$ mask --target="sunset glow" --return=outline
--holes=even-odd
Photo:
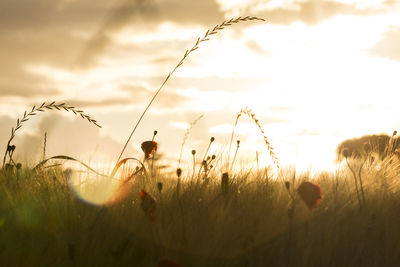
[[[16,157],[31,159],[39,158],[45,131],[48,136],[48,155],[68,154],[83,161],[94,160],[114,163],[135,123],[163,80],[197,39],[216,24],[232,17],[249,15],[264,18],[267,22],[253,21],[229,27],[201,45],[175,73],[152,105],[134,136],[126,152],[130,156],[141,155],[140,143],[151,138],[154,130],[159,131],[156,140],[165,162],[175,168],[185,130],[200,114],[205,115],[193,129],[185,145],[183,159],[190,162],[192,149],[204,152],[212,135],[216,138],[211,151],[218,153],[226,152],[237,113],[246,105],[255,113],[282,166],[293,165],[302,170],[333,168],[337,145],[343,140],[368,134],[391,133],[399,127],[400,115],[397,94],[400,87],[400,5],[398,1],[291,0],[285,1],[228,1],[220,0],[194,1],[150,1],[142,8],[136,7],[140,1],[110,3],[106,1],[40,1],[48,10],[34,5],[29,1],[1,1],[0,6],[0,52],[2,77],[0,81],[0,144],[4,148],[16,119],[26,110],[45,101],[66,102],[79,108],[96,118],[103,128],[95,129],[90,125],[67,114],[55,113],[44,114],[27,123],[15,139],[16,146],[26,147]],[[250,119],[242,116],[236,128],[234,140],[241,139],[241,145],[238,156],[242,160],[254,163],[257,150],[265,165],[271,164],[262,135]],[[24,17],[22,7],[32,11],[31,17]],[[90,5],[91,15],[78,12]],[[126,10],[117,16],[124,5]]]

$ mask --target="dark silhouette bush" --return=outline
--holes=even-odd
[[[347,156],[353,158],[362,158],[366,156],[367,152],[366,150],[370,149],[372,153],[377,154],[381,160],[382,160],[391,154],[397,154],[397,148],[399,148],[400,144],[399,138],[393,138],[388,135],[384,134],[378,135],[366,135],[359,138],[348,139],[339,144],[336,151],[337,155],[337,160],[341,161],[344,157],[343,152],[347,150]]]

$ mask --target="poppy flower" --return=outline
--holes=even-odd
[[[181,267],[183,266],[169,259],[165,258],[160,260],[159,261],[156,266],[157,267]]]
[[[118,188],[111,199],[103,204],[106,206],[111,206],[123,200],[124,199],[131,193],[132,185],[131,177],[128,177],[121,181]]]
[[[305,203],[308,207],[311,210],[317,207],[318,204],[321,200],[322,196],[320,187],[316,184],[314,184],[310,182],[302,182],[298,188],[297,191],[301,198]]]
[[[142,202],[141,203],[141,207],[144,212],[149,218],[152,221],[154,221],[156,217],[154,215],[156,208],[156,199],[149,193],[146,190],[142,189],[139,194]]]
[[[145,154],[145,159],[148,159],[155,151],[156,153],[157,147],[157,142],[153,141],[146,141],[142,143],[141,146],[142,149]]]

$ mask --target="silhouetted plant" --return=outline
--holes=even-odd
[[[225,198],[228,195],[229,191],[229,174],[226,172],[222,174],[221,181],[221,189],[222,193],[224,196]]]
[[[184,62],[187,57],[193,52],[198,49],[200,44],[209,40],[210,36],[215,34],[224,29],[228,26],[242,22],[258,20],[261,21],[265,21],[264,19],[250,16],[244,17],[238,17],[234,19],[225,20],[220,24],[216,25],[213,29],[207,30],[203,37],[199,37],[191,49],[186,50],[183,56],[179,62],[167,76],[148,104],[135,125],[124,146],[118,158],[117,162],[120,160],[129,142],[141,121],[149,108],[153,102],[164,86],[173,74]]]
[[[395,153],[400,146],[399,138],[394,138],[397,133],[396,130],[392,136],[387,135],[383,134],[379,135],[366,135],[359,138],[355,138],[346,140],[340,143],[337,148],[337,158],[340,162],[344,156],[343,152],[346,148],[348,154],[347,158],[354,158],[358,159],[366,157],[364,144],[370,144],[370,152],[378,154],[379,158],[382,160],[388,156]]]
[[[23,117],[18,119],[15,127],[11,129],[11,134],[10,138],[7,143],[6,151],[4,155],[3,162],[3,168],[4,168],[7,156],[9,156],[9,164],[13,163],[12,158],[15,149],[15,145],[11,145],[11,143],[15,137],[18,130],[23,126],[24,122],[28,121],[33,116],[37,115],[37,112],[44,112],[47,110],[54,110],[71,112],[79,116],[100,128],[101,127],[96,120],[85,114],[83,110],[79,110],[72,106],[68,106],[64,103],[57,104],[54,100],[53,102],[47,104],[44,102],[39,106],[33,106],[30,111],[25,111]]]
[[[233,138],[234,136],[235,129],[238,123],[240,117],[244,114],[251,118],[254,123],[255,123],[263,137],[265,143],[268,151],[269,151],[270,156],[274,164],[279,168],[279,162],[276,156],[273,148],[268,140],[268,139],[259,121],[256,117],[252,110],[247,107],[245,107],[240,110],[241,111],[237,114],[234,126],[232,132],[229,146],[228,151],[228,170],[230,169],[229,162]]]

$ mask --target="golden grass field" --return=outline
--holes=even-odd
[[[154,176],[137,175],[130,183],[129,192],[121,201],[105,206],[90,205],[78,198],[68,183],[68,172],[58,168],[37,170],[23,169],[16,171],[1,171],[0,176],[0,209],[0,265],[5,266],[155,266],[160,258],[170,258],[184,266],[396,266],[400,263],[399,192],[398,172],[394,165],[364,166],[362,173],[365,195],[365,200],[360,209],[351,172],[346,168],[335,173],[322,173],[310,178],[307,174],[296,175],[290,170],[283,170],[273,180],[265,170],[240,172],[229,177],[228,188],[223,191],[221,187],[221,177],[216,170],[204,180],[204,175],[182,178],[178,193],[176,176],[168,176],[158,172],[155,166]],[[323,194],[322,200],[315,209],[310,210],[295,191],[303,180],[311,181],[319,185]],[[143,189],[153,195],[156,201],[150,215],[146,213],[139,193]],[[289,183],[289,193],[285,183]],[[158,182],[163,185],[160,191]]]
[[[372,147],[366,147],[362,157],[354,158],[348,151],[343,153],[342,165],[335,172],[297,173],[294,168],[279,168],[279,161],[256,116],[246,107],[236,117],[235,127],[240,116],[247,115],[258,127],[266,145],[265,150],[271,157],[273,166],[266,168],[249,168],[235,161],[239,143],[235,147],[233,130],[227,155],[207,155],[214,138],[212,138],[204,156],[192,151],[193,161],[184,163],[174,172],[167,172],[153,155],[157,150],[155,137],[142,143],[143,159],[123,158],[124,150],[149,107],[176,69],[182,65],[185,59],[212,35],[235,23],[261,19],[253,17],[239,18],[220,23],[196,41],[192,49],[187,50],[180,62],[166,78],[140,117],[110,174],[101,174],[83,162],[65,155],[45,157],[45,148],[40,161],[22,165],[13,158],[14,151],[19,149],[12,144],[17,132],[31,117],[45,111],[58,110],[72,113],[99,127],[98,122],[81,110],[63,103],[50,102],[35,106],[20,118],[11,132],[0,172],[0,266],[237,266],[400,266],[400,210],[399,161],[394,153],[385,158],[372,160]],[[63,164],[67,161],[77,165],[71,169]],[[190,128],[184,138],[182,146],[190,132]]]

